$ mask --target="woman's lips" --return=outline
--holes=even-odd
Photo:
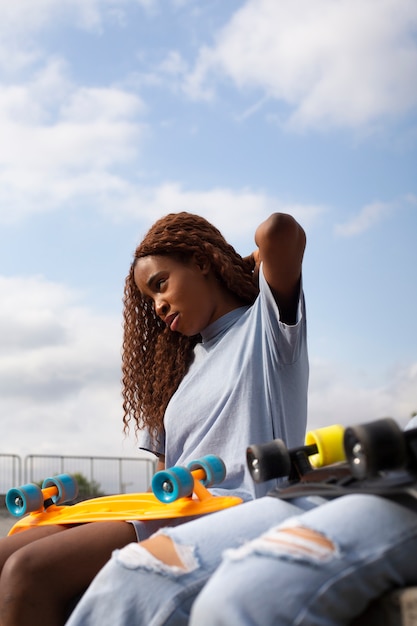
[[[165,322],[170,329],[171,331],[175,331],[178,324],[178,313],[174,313],[166,317]]]

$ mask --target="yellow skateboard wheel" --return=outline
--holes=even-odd
[[[305,440],[306,445],[316,444],[318,449],[318,453],[310,456],[309,459],[313,467],[317,468],[321,467],[345,460],[346,458],[343,441],[345,427],[339,424],[329,426],[307,432]]]

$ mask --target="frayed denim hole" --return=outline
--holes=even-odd
[[[235,550],[227,550],[224,555],[230,560],[240,560],[255,555],[292,561],[304,562],[318,565],[340,557],[340,551],[338,546],[321,532],[303,525],[295,519],[276,527],[252,541]]]

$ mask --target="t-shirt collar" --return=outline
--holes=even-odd
[[[243,315],[246,310],[248,310],[249,306],[243,306],[235,309],[224,315],[209,325],[202,331],[201,330],[202,343],[205,344],[213,340],[219,338],[223,334]]]

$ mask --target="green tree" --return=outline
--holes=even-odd
[[[97,497],[105,495],[101,488],[100,484],[94,480],[88,480],[83,474],[79,473],[71,474],[78,483],[78,495],[77,500],[83,500],[88,498]]]

